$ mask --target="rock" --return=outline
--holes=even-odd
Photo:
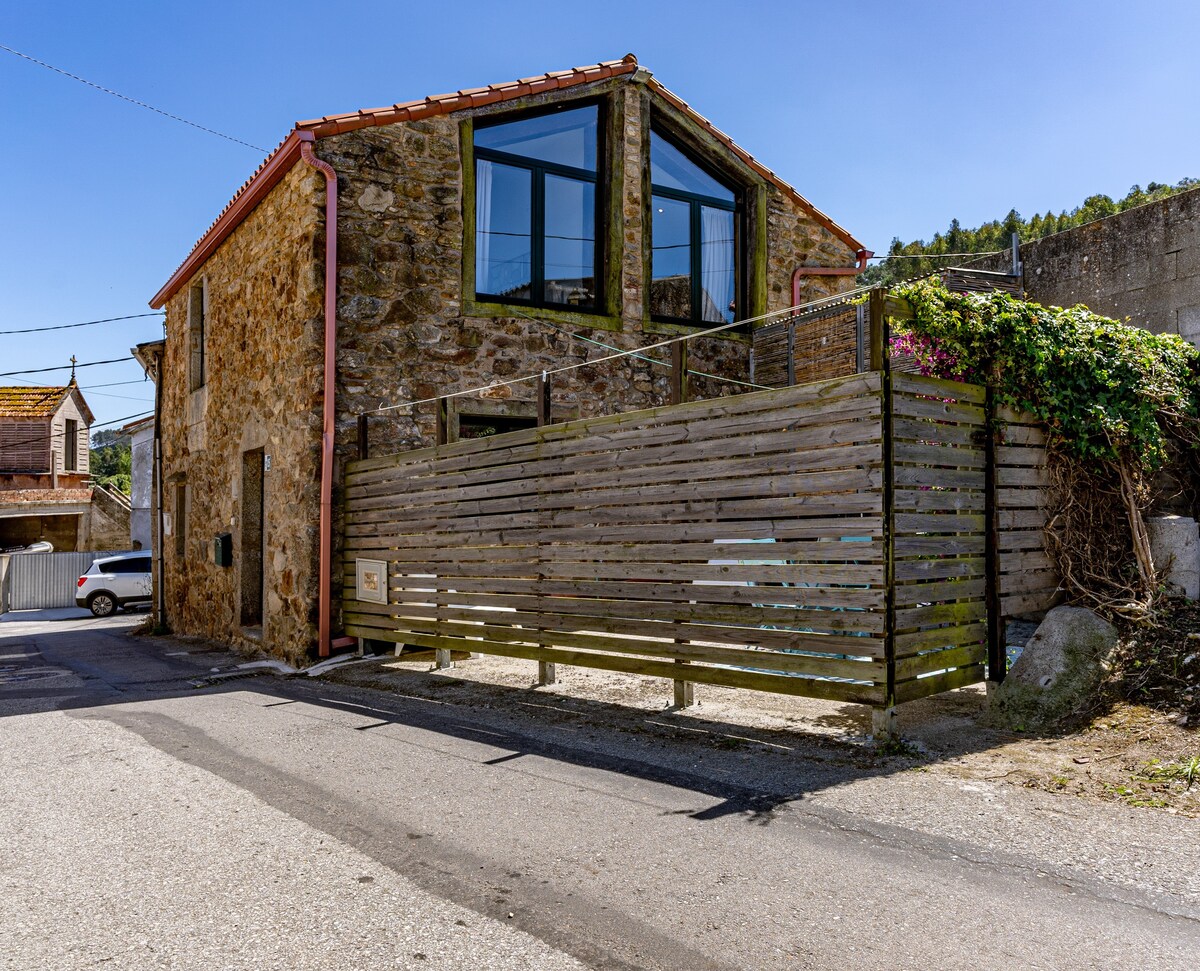
[[[1190,599],[1200,599],[1200,529],[1194,519],[1172,515],[1168,516],[1148,518],[1146,522],[1153,562],[1167,584],[1168,595]]]
[[[985,723],[1002,728],[1033,728],[1053,725],[1091,701],[1099,689],[1118,638],[1116,628],[1088,609],[1064,606],[1052,609],[1027,644],[1005,680],[992,694]]]

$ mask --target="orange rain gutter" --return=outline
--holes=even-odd
[[[318,626],[318,655],[327,658],[331,653],[332,572],[332,485],[334,460],[337,270],[337,174],[330,164],[316,157],[312,146],[316,136],[312,132],[295,132],[300,144],[300,154],[304,162],[320,171],[324,175],[326,186],[326,230],[324,300],[324,379],[322,448],[320,490]]]
[[[850,267],[801,266],[795,268],[792,279],[792,302],[794,308],[801,305],[801,294],[802,278],[806,276],[854,276],[864,271],[868,260],[874,255],[873,251],[865,249],[859,249],[856,253],[857,265]]]

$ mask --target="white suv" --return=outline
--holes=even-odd
[[[77,580],[76,604],[80,607],[85,607],[98,617],[110,616],[117,608],[134,603],[149,603],[152,599],[151,556],[149,552],[141,551],[112,556],[94,561],[87,572]]]

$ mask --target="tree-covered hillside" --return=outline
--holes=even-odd
[[[940,257],[944,254],[979,254],[1009,249],[1012,233],[1017,232],[1022,241],[1034,240],[1099,219],[1200,186],[1200,179],[1186,178],[1174,185],[1151,182],[1144,188],[1135,184],[1126,196],[1117,201],[1104,194],[1090,196],[1080,205],[1069,212],[1064,210],[1056,216],[1052,210],[1026,220],[1013,208],[1002,220],[993,220],[975,228],[963,228],[958,219],[953,219],[945,233],[936,233],[931,241],[917,240],[906,243],[894,238],[888,252],[889,258],[870,268],[859,277],[860,284],[893,283],[929,274],[942,266],[969,263],[971,258]],[[897,256],[918,258],[890,259]]]

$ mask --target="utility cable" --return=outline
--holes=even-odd
[[[26,54],[0,44],[0,49],[64,76],[73,79],[100,91],[132,104],[149,110],[186,125],[244,146],[266,155],[269,151],[237,138],[201,125],[141,101],[127,96]]]
[[[18,376],[26,374],[41,373],[66,370],[72,370],[79,368],[117,363],[133,360],[132,354],[121,358],[94,362],[81,363],[63,366],[7,372],[0,372],[0,377],[7,377]]]
[[[501,381],[493,382],[487,385],[426,398],[407,401],[370,410],[362,414],[377,414],[401,408],[436,402],[444,399],[482,393],[579,369],[669,346],[676,343],[714,334],[762,320],[792,314],[800,310],[809,310],[824,304],[848,299],[871,290],[873,286],[866,286],[806,303],[750,318],[726,323],[678,337],[670,338],[627,351],[621,351],[590,360],[586,360]]]
[[[115,317],[63,325],[19,329],[0,331],[0,336],[42,332],[76,328],[132,319],[164,316],[163,312],[157,312]]]
[[[612,351],[621,351],[618,347],[569,331],[554,324],[549,321],[526,314],[514,306],[513,310],[520,316],[534,322],[542,324],[569,338],[597,346]],[[758,390],[776,390],[772,387],[700,371],[689,368],[686,374],[720,381]],[[668,362],[662,361],[637,353],[630,354],[634,359],[669,369],[672,365]]]

